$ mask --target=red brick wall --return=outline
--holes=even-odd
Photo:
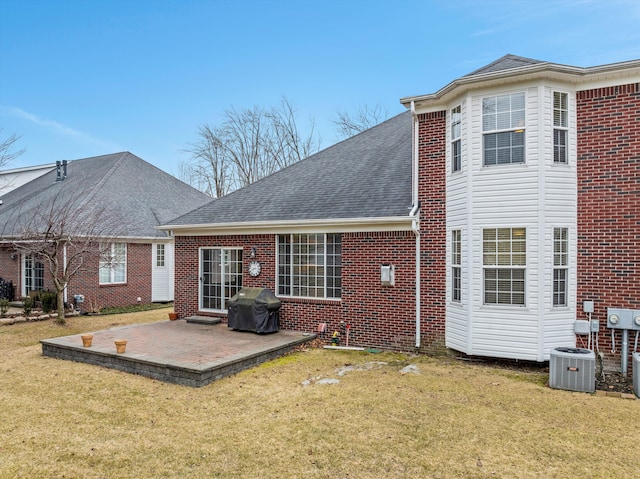
[[[136,304],[139,297],[142,303],[151,303],[152,252],[150,244],[127,244],[127,280],[125,284],[111,285],[100,285],[98,273],[99,258],[85,256],[84,266],[71,280],[68,286],[68,301],[72,303],[74,294],[85,294],[86,303],[82,306],[86,310],[90,309],[90,304],[98,308],[113,306],[119,307]],[[0,278],[13,281],[16,289],[16,298],[19,299],[22,293],[21,288],[21,258],[19,253],[16,260],[10,260],[11,251],[5,250],[0,250]],[[46,262],[43,262],[45,267],[44,276],[44,289],[55,290]]]
[[[431,352],[443,351],[445,342],[446,274],[446,163],[446,111],[440,111],[419,115],[419,153],[419,198],[421,205],[421,349]]]
[[[640,87],[638,83],[577,92],[577,119],[578,145],[577,149],[578,211],[578,310],[584,300],[592,300],[596,303],[593,318],[600,321],[600,337],[600,350],[604,352],[609,363],[617,362],[619,367],[620,333],[617,337],[617,352],[615,358],[611,354],[611,333],[606,327],[606,307],[640,309]]]
[[[4,280],[13,282],[15,293],[15,299],[19,298],[21,294],[21,283],[20,268],[21,270],[20,254],[12,250],[3,248],[0,251],[0,277]],[[10,255],[15,255],[16,259],[12,260]]]
[[[391,233],[342,233],[342,300],[326,300],[281,298],[282,306],[280,313],[281,328],[302,331],[316,332],[319,323],[324,322],[328,324],[327,340],[333,331],[340,330],[344,344],[346,330],[341,321],[350,325],[350,345],[402,350],[410,349],[414,346],[415,318],[414,306],[415,290],[414,286],[415,270],[414,264],[415,238],[412,232]],[[217,247],[243,247],[243,286],[267,287],[275,292],[275,237],[271,235],[241,235],[237,236],[176,237],[176,285],[175,308],[181,317],[198,314],[198,250],[200,246]],[[380,268],[381,264],[392,264],[395,268],[395,286],[382,286],[380,280]],[[248,263],[254,259],[262,263],[262,273],[255,279],[246,274]],[[256,258],[249,258],[250,247],[256,247]]]
[[[92,305],[98,308],[127,306],[136,304],[139,297],[142,303],[151,303],[152,253],[151,244],[128,243],[127,248],[127,265],[126,284],[100,285],[98,270],[99,262],[97,257],[85,259],[85,267],[72,279],[68,288],[68,300],[72,303],[74,294],[83,294],[85,298],[84,310],[88,310]]]

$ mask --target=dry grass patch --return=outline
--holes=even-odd
[[[637,470],[640,439],[636,422],[640,411],[640,402],[548,389],[545,374],[512,371],[406,355],[314,350],[298,352],[198,389],[174,385],[95,366],[43,357],[38,340],[125,324],[165,320],[166,309],[128,315],[71,318],[65,327],[48,322],[19,324],[0,328],[2,407],[0,411],[0,478],[326,478],[428,477],[435,478],[532,477],[632,477]],[[408,363],[418,366],[419,373],[399,374]],[[338,379],[338,384],[322,384],[323,379]]]

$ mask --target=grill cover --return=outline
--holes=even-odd
[[[279,312],[281,305],[280,301],[271,290],[264,288],[244,287],[228,301],[228,327],[236,330],[247,331],[252,331],[258,333],[270,333],[279,331]]]

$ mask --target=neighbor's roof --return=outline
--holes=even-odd
[[[123,223],[119,235],[129,238],[159,238],[168,236],[165,232],[157,230],[157,226],[209,202],[211,198],[129,152],[113,154],[71,161],[67,165],[67,177],[62,181],[56,181],[57,173],[55,169],[0,197],[0,238],[10,238],[19,235],[20,218],[34,217],[38,210],[56,202],[60,205],[65,204],[65,198],[77,195],[82,197],[81,207],[84,213],[96,210],[96,218],[100,217],[97,210],[108,209],[111,213],[110,218],[119,217]]]
[[[412,201],[411,174],[412,161],[411,148],[412,129],[410,113],[405,112],[357,135],[334,145],[299,162],[184,215],[165,225],[164,229],[208,228],[229,229],[239,225],[269,225],[300,224],[307,225],[322,222],[329,224],[356,218],[363,219],[381,219],[395,217],[408,217]]]

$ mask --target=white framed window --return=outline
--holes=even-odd
[[[568,93],[554,92],[553,95],[553,147],[554,163],[563,164],[568,163],[568,152],[567,148],[568,136]]]
[[[341,234],[290,234],[277,236],[277,269],[278,283],[277,290],[279,295],[298,297],[325,298],[341,298]]]
[[[553,307],[562,307],[567,306],[568,276],[568,228],[554,228],[553,233]]]
[[[483,158],[483,166],[525,163],[525,93],[515,93],[483,98],[482,103]]]
[[[452,294],[451,298],[453,302],[461,302],[461,292],[462,288],[461,279],[461,255],[462,249],[461,234],[461,230],[453,230],[451,238],[451,273],[452,275],[451,280]]]
[[[484,304],[509,305],[516,305],[521,306],[525,305],[526,248],[526,228],[488,228],[483,230],[483,261],[484,283]]]
[[[166,264],[165,257],[165,244],[159,243],[160,244],[156,244],[156,267],[160,268],[164,268]]]
[[[127,247],[126,243],[113,243],[106,245],[101,245],[101,255],[99,269],[99,284],[118,284],[126,282]]]
[[[451,147],[451,171],[456,172],[461,170],[461,117],[461,106],[459,105],[450,110],[450,125]]]

